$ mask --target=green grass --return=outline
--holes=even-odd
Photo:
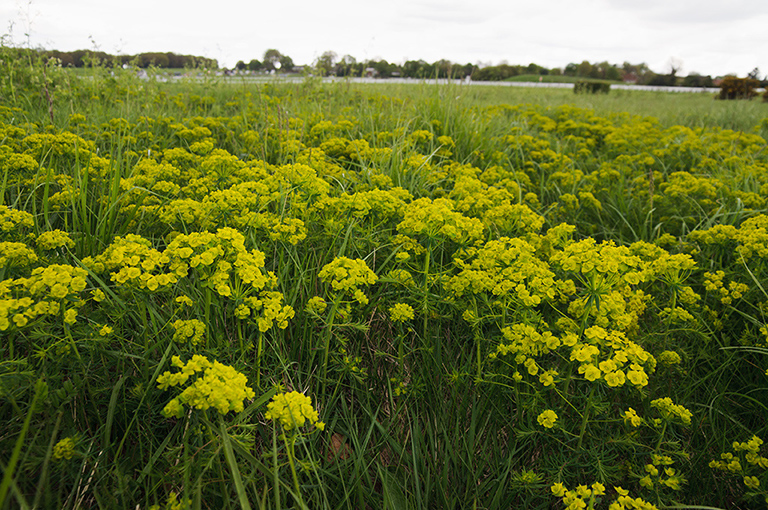
[[[543,75],[525,74],[508,78],[504,81],[521,82],[533,82],[556,83],[564,83],[589,82],[616,84],[623,82],[615,80],[607,80],[595,78],[589,78],[558,75]]]
[[[550,488],[559,481],[569,489],[605,486],[606,495],[584,504],[603,509],[620,496],[615,485],[659,507],[753,508],[764,498],[768,471],[740,454],[743,473],[711,469],[709,463],[754,436],[767,437],[766,322],[768,161],[766,103],[713,101],[711,95],[616,91],[604,96],[574,95],[570,90],[428,84],[264,83],[217,79],[163,83],[96,68],[81,77],[60,69],[4,62],[0,114],[0,244],[0,424],[0,508],[174,508],[178,500],[192,508],[557,508],[562,504]],[[196,359],[201,354],[245,376],[253,398],[227,393],[244,384],[225,368],[204,369],[227,379],[223,386],[200,384],[202,372],[158,389],[158,377]],[[265,416],[274,395],[293,390],[310,396],[323,430],[306,407],[307,425],[293,429]],[[191,405],[210,386],[212,402],[232,405],[225,414]],[[744,476],[758,477],[759,490],[748,489]],[[633,424],[626,414],[631,407],[642,422]],[[189,324],[202,324],[202,329],[180,334]],[[393,306],[414,312],[396,318]]]

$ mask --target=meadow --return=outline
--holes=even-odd
[[[0,508],[248,509],[511,508],[550,509],[765,508],[768,500],[768,265],[768,103],[714,101],[711,95],[612,91],[607,96],[575,96],[571,91],[472,86],[323,84],[320,80],[256,85],[214,78],[167,84],[97,67],[79,75],[45,64],[6,63],[0,85],[0,280]]]

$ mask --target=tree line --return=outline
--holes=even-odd
[[[45,59],[56,58],[63,67],[74,67],[79,68],[97,65],[114,66],[132,65],[141,68],[155,67],[168,69],[195,68],[218,68],[218,62],[214,59],[198,56],[179,54],[171,52],[148,52],[131,55],[113,55],[102,51],[92,50],[77,50],[71,51],[45,50],[22,48],[6,48],[16,53],[16,58],[37,58],[41,57]]]
[[[443,59],[430,63],[423,60],[409,60],[402,64],[392,63],[384,59],[360,61],[350,55],[339,56],[334,51],[326,51],[316,58],[312,65],[301,69],[320,76],[389,78],[396,77],[423,79],[438,78],[471,79],[477,81],[501,81],[520,76],[562,76],[585,79],[616,81],[625,81],[645,85],[684,86],[691,87],[715,87],[713,76],[691,73],[686,76],[679,76],[680,66],[672,62],[668,73],[660,74],[652,71],[646,63],[634,64],[625,61],[620,65],[605,61],[592,63],[586,60],[579,63],[570,63],[564,67],[547,68],[533,63],[526,65],[512,65],[505,63],[497,65],[480,65],[456,63]],[[247,63],[241,59],[235,66],[236,71],[264,72],[269,71],[289,72],[294,71],[293,60],[274,49],[265,51],[263,60],[253,59]],[[749,76],[758,79],[759,72],[756,68]],[[283,65],[275,66],[277,60]],[[283,59],[291,64],[286,66]]]
[[[385,59],[360,61],[348,54],[340,57],[333,51],[325,51],[309,66],[296,66],[292,58],[273,48],[265,51],[261,59],[252,59],[248,62],[241,60],[233,68],[238,71],[291,73],[300,70],[321,76],[390,78],[397,77],[421,79],[444,78],[463,79],[470,78],[476,81],[501,81],[520,76],[563,76],[575,78],[614,81],[626,81],[646,85],[705,87],[716,86],[712,76],[691,73],[686,76],[679,76],[680,64],[671,63],[669,73],[661,74],[652,71],[646,63],[634,64],[626,62],[620,65],[605,61],[592,63],[586,60],[579,63],[570,63],[563,67],[548,68],[532,63],[525,65],[511,65],[504,62],[498,65],[481,65],[456,63],[443,59],[430,63],[424,60],[410,60],[401,64],[389,62]],[[18,57],[32,57],[55,58],[65,67],[87,67],[93,65],[120,66],[131,65],[141,68],[153,67],[167,69],[196,68],[219,69],[218,61],[207,57],[179,54],[172,52],[148,52],[131,55],[113,55],[99,50],[82,50],[68,51],[13,48]],[[747,77],[756,80],[765,87],[767,77],[762,79],[756,67]]]

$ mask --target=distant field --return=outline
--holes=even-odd
[[[597,79],[593,78],[589,78],[555,75],[520,75],[508,78],[506,81],[525,82],[565,83],[586,82],[594,82],[616,84],[622,83],[621,81]]]
[[[593,110],[598,115],[607,115],[621,113],[657,118],[663,126],[683,125],[690,127],[716,127],[750,132],[768,116],[768,104],[757,98],[750,101],[715,101],[715,94],[709,93],[654,92],[613,89],[607,94],[574,94],[571,89],[510,87],[498,85],[468,86],[460,85],[438,86],[427,83],[412,85],[382,83],[374,85],[349,85],[367,93],[389,94],[417,99],[431,96],[460,98],[461,103],[468,105],[486,106],[496,104],[535,104],[547,107],[556,107],[569,104]]]

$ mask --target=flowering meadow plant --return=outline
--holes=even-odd
[[[259,508],[538,508],[651,509],[677,506],[735,508],[764,503],[768,482],[764,446],[768,381],[768,158],[763,117],[754,104],[699,103],[710,112],[687,125],[623,111],[665,103],[665,97],[639,101],[635,92],[615,97],[622,110],[580,108],[554,89],[533,98],[530,92],[445,86],[324,84],[310,77],[299,83],[223,83],[201,70],[194,81],[143,80],[97,63],[75,75],[51,59],[7,58],[9,49],[0,45],[0,91],[0,444],[0,507],[36,507]],[[755,115],[755,128],[731,123]],[[676,101],[692,104],[701,97],[679,95]]]

